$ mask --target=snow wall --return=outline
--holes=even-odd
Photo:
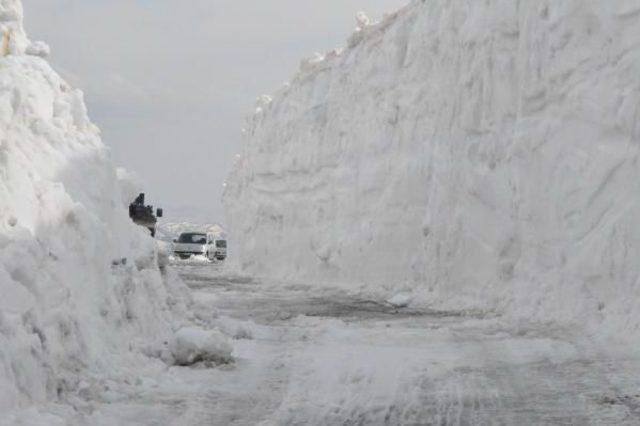
[[[416,300],[442,307],[505,311],[531,318],[613,324],[618,333],[637,332],[640,322],[640,166],[637,161],[640,145],[640,4],[635,0],[514,1],[510,0],[415,0],[401,10],[370,26],[364,18],[344,49],[304,61],[293,81],[271,98],[263,96],[247,128],[244,148],[228,180],[225,201],[232,252],[243,269],[282,281],[324,285],[339,283],[357,291],[364,289],[389,295],[402,290],[412,292]]]
[[[97,129],[88,119],[81,92],[70,87],[55,73],[41,56],[46,56],[49,48],[43,43],[32,43],[27,38],[22,27],[22,6],[19,1],[0,0],[0,34],[2,38],[0,57],[0,414],[0,422],[34,424],[35,418],[10,417],[12,412],[36,410],[35,405],[63,402],[80,387],[81,378],[85,393],[103,375],[117,375],[118,368],[152,362],[145,356],[160,352],[172,331],[171,324],[179,324],[189,300],[183,286],[167,271],[161,274],[155,242],[130,221],[122,201],[115,170]],[[43,424],[55,424],[53,418]]]

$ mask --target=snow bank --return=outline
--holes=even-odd
[[[231,354],[233,349],[227,337],[217,330],[205,330],[197,328],[183,328],[177,331],[170,344],[170,349],[177,365],[186,366],[201,362],[226,363],[230,362],[232,358]]]
[[[0,411],[6,419],[13,410],[32,413],[34,405],[62,402],[77,391],[80,381],[112,374],[122,365],[135,365],[143,348],[163,345],[173,334],[172,325],[184,318],[189,297],[184,286],[168,271],[160,273],[155,242],[129,220],[114,168],[96,127],[89,121],[81,92],[68,86],[42,58],[47,50],[42,43],[32,46],[22,28],[22,8],[19,1],[0,0],[0,33],[3,37],[0,59],[0,295]]]
[[[640,321],[636,301],[640,295],[640,166],[637,161],[640,145],[640,3],[631,0],[606,2],[587,0],[516,2],[505,0],[416,1],[374,25],[359,15],[358,28],[343,51],[336,51],[305,67],[268,103],[262,102],[245,131],[246,144],[227,182],[225,200],[229,230],[237,261],[244,270],[282,280],[327,284],[338,283],[391,295],[409,290],[415,300],[440,306],[506,311],[519,315],[599,325],[606,322],[614,334],[630,332],[639,335]]]

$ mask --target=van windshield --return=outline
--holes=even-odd
[[[182,234],[181,234],[178,240],[179,243],[196,244],[206,244],[206,236],[205,234],[195,233],[184,233]]]
[[[219,248],[225,248],[227,247],[227,243],[226,240],[217,240],[216,243],[216,247]]]

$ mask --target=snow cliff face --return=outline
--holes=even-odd
[[[30,43],[22,28],[22,9],[19,1],[1,0],[0,5],[0,33],[4,36],[0,65],[0,408],[2,421],[12,422],[10,412],[39,403],[62,401],[67,395],[77,391],[82,376],[86,382],[131,361],[142,350],[157,347],[172,333],[171,322],[182,315],[186,300],[181,286],[159,272],[155,242],[129,220],[121,198],[115,171],[97,128],[89,121],[81,92],[68,86],[40,56],[46,49],[44,43]]]
[[[640,292],[640,166],[637,161],[640,144],[640,4],[636,1],[602,1],[417,0],[377,24],[359,24],[346,49],[305,61],[292,83],[271,98],[262,98],[246,132],[246,145],[228,181],[225,198],[232,249],[244,270],[280,279],[321,284],[339,282],[358,289],[362,286],[385,292],[410,291],[421,300],[445,306],[504,310],[547,318],[600,323],[604,319],[626,331],[640,328],[640,317],[632,315]]]

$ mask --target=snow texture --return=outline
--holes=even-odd
[[[246,271],[280,280],[325,285],[340,283],[356,291],[378,292],[387,298],[401,292],[411,292],[414,303],[430,303],[434,306],[504,312],[523,317],[584,324],[608,336],[640,337],[640,316],[636,305],[640,291],[640,168],[638,161],[640,145],[640,2],[624,0],[606,1],[417,0],[375,25],[358,16],[358,28],[343,51],[333,51],[321,60],[306,61],[299,73],[267,103],[262,102],[245,130],[245,145],[227,182],[225,197],[228,228],[237,263]]]
[[[23,30],[20,1],[0,0],[0,32],[3,36],[0,57],[0,295],[0,422],[31,424],[63,424],[62,419],[42,410],[48,404],[63,406],[81,390],[81,383],[91,383],[117,372],[120,367],[152,362],[140,353],[160,350],[186,316],[186,306],[190,302],[188,290],[172,272],[159,270],[156,243],[129,220],[114,167],[94,125],[89,121],[81,92],[72,88],[59,77],[41,57],[49,52],[43,43],[31,44]]]

